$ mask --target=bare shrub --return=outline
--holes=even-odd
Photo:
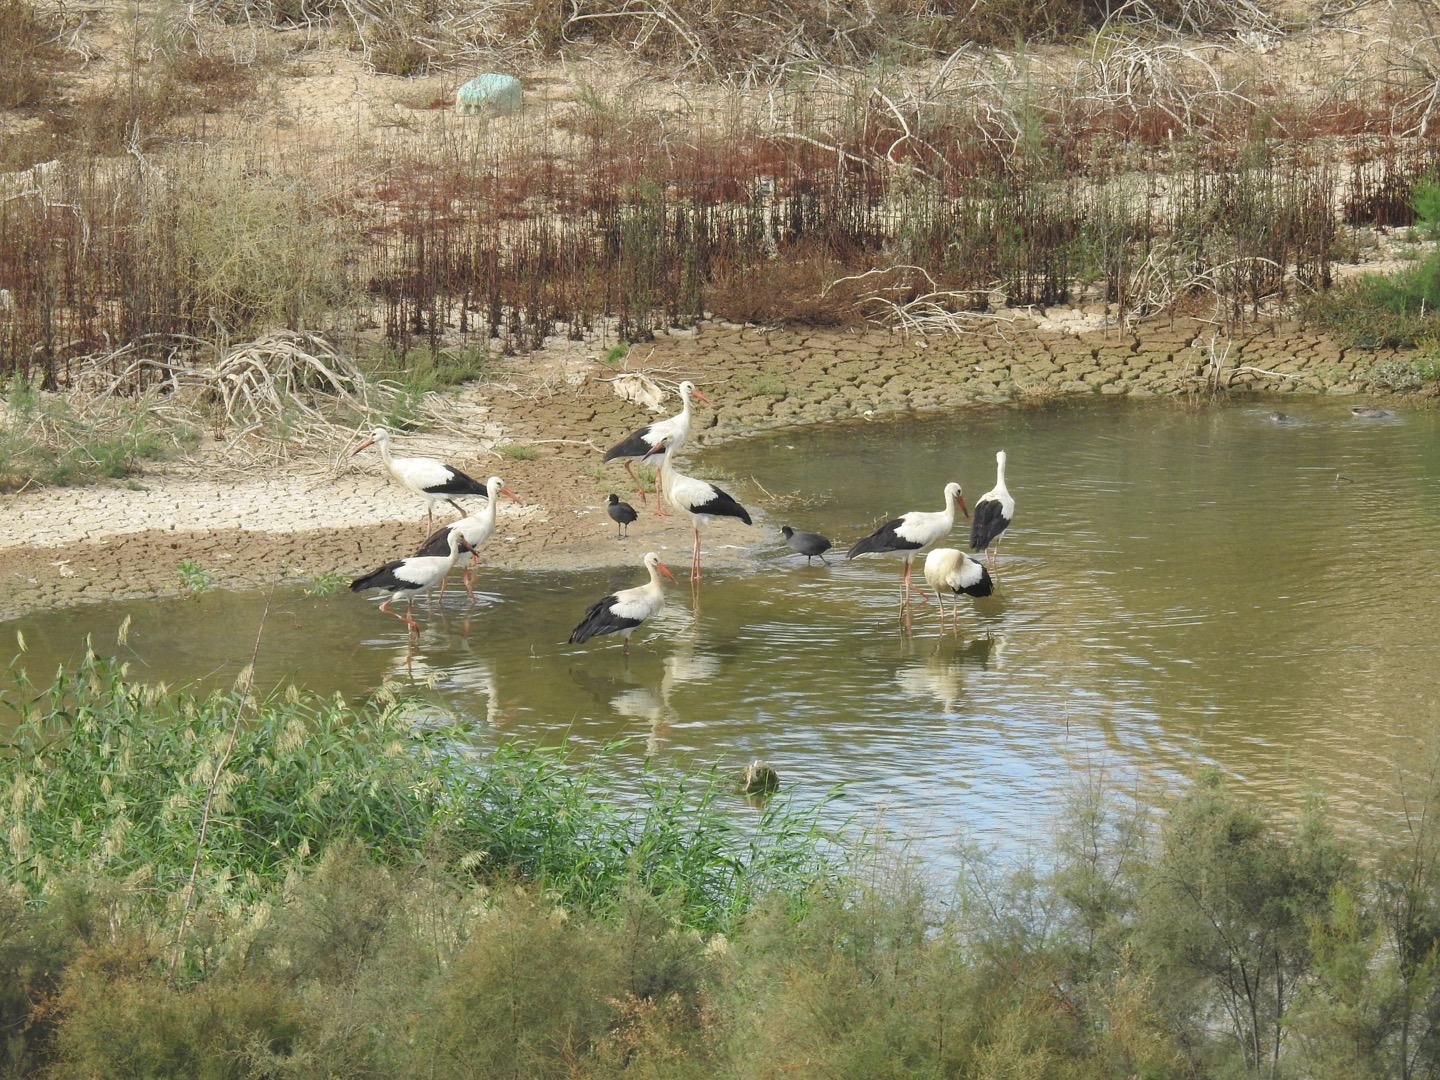
[[[54,70],[61,57],[57,42],[59,27],[55,19],[45,16],[28,0],[0,0],[0,109],[10,109],[33,105],[45,100],[52,91]]]

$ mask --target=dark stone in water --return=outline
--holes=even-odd
[[[763,761],[754,760],[743,771],[740,782],[740,788],[746,794],[769,794],[779,789],[780,781],[777,771]]]
[[[1380,419],[1392,419],[1396,416],[1393,411],[1376,407],[1356,406],[1351,408],[1351,415],[1359,418]]]
[[[1291,425],[1297,422],[1293,416],[1279,411],[1273,411],[1268,414],[1266,418],[1269,422],[1279,425]]]

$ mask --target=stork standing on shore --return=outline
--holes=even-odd
[[[977,552],[986,551],[992,569],[998,556],[998,543],[1001,536],[1013,521],[1015,502],[1006,485],[1005,476],[1007,456],[1003,450],[996,453],[997,477],[994,487],[981,496],[974,506],[971,529],[970,545],[972,550]]]
[[[683,443],[683,439],[670,441],[661,460],[660,480],[664,497],[672,507],[688,515],[691,519],[693,538],[691,574],[691,583],[698,583],[701,577],[700,560],[700,531],[715,517],[735,517],[748,525],[753,524],[748,511],[729,494],[715,484],[682,474],[674,469],[672,458]]]
[[[711,405],[711,400],[687,380],[680,383],[677,389],[683,406],[678,414],[636,430],[606,452],[603,461],[621,460],[630,476],[643,503],[646,499],[646,492],[633,471],[632,462],[638,459],[642,465],[651,465],[665,454],[665,445],[678,446],[688,440],[692,419],[691,398]],[[662,492],[661,483],[657,475],[656,487],[657,501]],[[670,516],[661,505],[656,511],[658,516]]]
[[[941,547],[930,550],[925,556],[922,571],[926,581],[935,592],[939,609],[941,632],[945,631],[945,609],[943,594],[947,591],[956,596],[984,597],[993,594],[993,580],[984,565],[955,548]],[[952,606],[952,623],[958,635],[958,599]]]
[[[416,556],[437,556],[445,554],[449,534],[458,532],[466,543],[467,548],[455,564],[464,567],[463,580],[467,594],[472,603],[475,599],[472,577],[476,551],[490,538],[495,528],[498,497],[502,494],[511,499],[519,498],[498,476],[490,476],[486,485],[487,502],[477,513],[462,518],[433,532],[416,552]],[[440,596],[443,597],[449,571],[440,585]]]
[[[674,580],[671,572],[660,559],[659,555],[653,551],[645,554],[642,562],[650,577],[645,584],[607,595],[590,606],[581,621],[572,631],[568,640],[572,644],[580,644],[596,636],[618,633],[623,637],[625,655],[629,655],[630,637],[639,626],[662,609],[664,604],[664,589],[660,576]]]
[[[369,573],[356,578],[350,584],[350,591],[358,592],[368,589],[380,589],[391,593],[380,605],[379,610],[406,623],[412,634],[418,633],[419,625],[413,618],[413,600],[416,593],[430,590],[450,572],[461,550],[469,550],[469,546],[457,530],[449,530],[446,534],[446,553],[442,555],[420,555],[389,562]],[[404,615],[392,611],[390,605],[401,597],[407,598],[407,609]]]
[[[433,506],[436,501],[446,501],[464,517],[465,510],[454,500],[453,496],[473,495],[486,496],[487,489],[462,471],[433,458],[419,457],[393,457],[389,449],[390,435],[387,429],[378,426],[350,452],[353,456],[373,445],[379,448],[384,468],[398,483],[427,500],[427,535],[433,527]]]
[[[969,514],[959,483],[951,482],[944,487],[945,509],[934,512],[911,511],[884,523],[867,536],[856,542],[847,553],[847,560],[868,553],[896,552],[904,557],[904,569],[902,579],[902,609],[909,606],[913,561],[916,553],[944,538],[953,528],[957,504],[962,514],[968,518]]]

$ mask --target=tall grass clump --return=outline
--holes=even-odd
[[[122,665],[91,655],[39,695],[22,679],[0,798],[6,808],[0,823],[11,857],[2,873],[6,884],[43,897],[57,881],[79,872],[152,882],[162,896],[194,876],[198,893],[244,909],[262,901],[333,843],[355,841],[380,860],[402,862],[430,855],[500,877],[517,874],[542,883],[564,902],[601,908],[633,881],[673,901],[688,923],[709,929],[728,924],[769,888],[786,887],[824,872],[812,817],[774,807],[753,832],[721,810],[718,779],[691,783],[654,778],[647,811],[637,818],[608,797],[596,771],[571,769],[554,753],[508,745],[483,755],[470,749],[464,729],[416,724],[412,710],[388,696],[358,706],[293,691],[257,700],[237,690],[202,698],[130,681]]]

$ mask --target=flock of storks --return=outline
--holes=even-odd
[[[384,467],[397,482],[427,500],[428,533],[435,501],[447,501],[463,517],[430,533],[414,555],[388,563],[351,581],[351,591],[378,589],[388,593],[379,609],[406,623],[412,635],[419,631],[412,610],[415,595],[439,585],[442,598],[447,576],[460,564],[468,596],[473,600],[474,553],[494,532],[498,496],[517,497],[496,475],[483,485],[454,467],[434,459],[391,456],[389,432],[377,427],[351,453],[378,446]],[[988,552],[993,567],[999,539],[1013,520],[1015,504],[1005,482],[1006,453],[999,451],[995,486],[977,501],[972,518],[958,482],[944,485],[944,510],[909,512],[886,522],[848,549],[847,559],[870,553],[894,553],[903,557],[902,614],[910,604],[914,555],[928,548],[922,570],[927,583],[936,593],[942,631],[945,625],[944,594],[984,597],[994,590],[988,568],[957,548],[932,547],[952,533],[957,509],[971,519],[970,546],[975,552]],[[689,517],[693,534],[691,582],[699,586],[701,529],[713,518],[732,517],[751,525],[749,511],[717,485],[678,472],[673,461],[690,437],[692,398],[708,404],[710,400],[687,380],[677,386],[682,405],[680,413],[636,430],[605,453],[604,461],[621,460],[644,500],[632,463],[659,466],[655,490],[660,499],[656,514],[669,517],[665,504]],[[591,605],[568,639],[574,645],[602,635],[620,634],[628,655],[631,634],[664,606],[662,578],[675,578],[653,550],[642,557],[649,578],[644,584],[607,595]],[[791,549],[811,561],[832,548],[831,540],[817,533],[798,531],[787,525],[781,531]],[[638,515],[632,506],[610,493],[606,510],[622,536]],[[467,514],[454,499],[465,496],[484,496],[485,502],[477,513]],[[403,615],[390,607],[401,597],[409,601]],[[958,632],[958,614],[951,612]]]

